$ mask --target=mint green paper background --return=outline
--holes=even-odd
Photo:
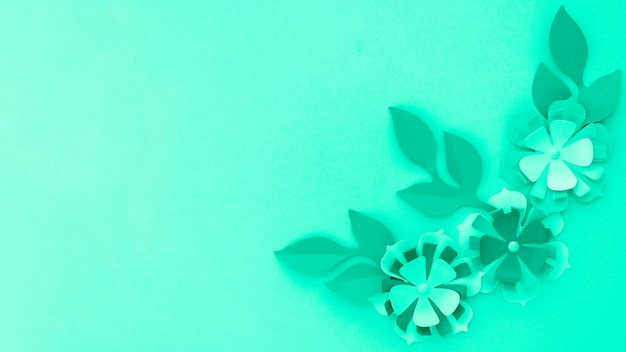
[[[387,106],[398,105],[419,113],[432,124],[465,134],[481,149],[488,170],[483,195],[499,190],[496,159],[507,142],[501,137],[507,123],[532,107],[530,86],[538,63],[549,58],[547,43],[549,25],[561,2],[516,0],[504,1],[302,1],[115,1],[15,1],[0,4],[0,351],[530,351],[617,349],[623,342],[626,252],[624,233],[626,101],[606,124],[616,137],[616,153],[606,170],[606,197],[589,205],[573,204],[565,213],[566,229],[560,239],[569,246],[572,266],[559,281],[544,283],[541,294],[524,308],[504,302],[499,293],[471,298],[475,314],[469,333],[409,347],[393,332],[391,320],[380,316],[369,306],[354,306],[330,294],[319,280],[303,278],[281,267],[271,253],[306,233],[323,231],[350,243],[347,209],[353,208],[384,221],[400,239],[443,228],[453,235],[467,209],[439,221],[417,214],[393,195],[421,176],[394,145]],[[590,52],[586,82],[619,68],[626,69],[626,6],[617,1],[565,1],[566,8],[587,35]]]

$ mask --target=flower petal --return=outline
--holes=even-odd
[[[524,263],[533,273],[537,273],[541,271],[545,264],[548,256],[546,250],[540,247],[526,246],[522,246],[518,253],[520,258]]]
[[[517,240],[521,245],[526,244],[533,243],[531,244],[540,243],[545,243],[549,240],[550,236],[550,231],[539,221],[534,221],[526,224]]]
[[[517,236],[520,223],[521,213],[519,209],[512,209],[510,213],[501,215],[499,216],[495,216],[492,222],[493,226],[501,237],[506,241],[513,241]]]
[[[553,147],[549,136],[546,127],[542,127],[529,134],[524,140],[524,145],[530,149],[546,153],[550,151]]]
[[[576,177],[569,167],[561,160],[554,160],[549,164],[547,183],[549,189],[556,191],[563,191],[571,189],[575,187],[577,181]]]
[[[413,322],[418,326],[424,327],[428,327],[437,325],[440,321],[438,316],[428,298],[420,298],[415,309],[413,317]]]
[[[549,164],[551,159],[546,154],[542,153],[536,153],[524,157],[520,160],[519,165],[520,169],[525,176],[532,182],[536,182],[543,172],[548,164]]]
[[[573,135],[577,127],[576,123],[570,121],[564,120],[554,120],[550,122],[550,133],[552,137],[552,143],[555,148],[562,148],[565,144]]]
[[[433,287],[446,283],[450,282],[456,278],[456,271],[447,263],[443,260],[438,258],[433,262],[431,269],[428,279],[429,284]]]
[[[521,279],[515,283],[507,283],[503,284],[502,289],[503,297],[508,301],[514,303],[519,303],[524,306],[529,300],[537,296],[540,291],[540,286],[539,281],[535,275],[524,265],[521,266]]]
[[[401,267],[399,271],[402,276],[408,281],[414,284],[422,283],[426,281],[426,259],[423,255],[417,258]]]
[[[497,267],[495,274],[495,278],[503,282],[509,283],[513,283],[518,282],[521,278],[521,272],[519,260],[517,255],[513,254],[508,254],[505,258],[503,262]]]
[[[419,296],[418,292],[416,287],[412,285],[397,285],[392,288],[390,292],[390,300],[395,314],[399,315],[403,313],[410,305],[416,301]]]
[[[494,261],[502,256],[507,253],[507,243],[499,239],[489,236],[482,236],[480,240],[480,259],[483,264],[488,264]]]
[[[451,314],[455,311],[459,304],[460,300],[460,295],[456,292],[452,290],[439,288],[436,288],[431,290],[429,297],[435,304],[442,313],[447,316]]]
[[[593,145],[590,139],[585,138],[574,142],[564,147],[561,151],[561,156],[563,160],[569,163],[579,166],[588,166],[592,163],[594,154],[593,149]]]

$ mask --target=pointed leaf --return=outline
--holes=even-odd
[[[566,11],[562,5],[556,15],[553,21],[550,32],[550,49],[553,59],[561,70],[569,76],[581,87],[583,86],[583,73],[586,63],[588,50],[585,36],[579,27]]]
[[[377,262],[381,259],[385,252],[387,246],[395,243],[395,242],[391,233],[383,224],[376,220],[363,214],[350,209],[349,214],[351,222],[353,235],[359,244],[358,250],[361,255],[367,256]]]
[[[349,267],[335,278],[325,283],[327,287],[336,293],[348,299],[360,302],[366,302],[368,298],[380,292],[382,288],[382,279],[387,278],[378,266],[368,263],[358,263]]]
[[[554,75],[542,62],[537,69],[533,82],[532,89],[532,95],[534,103],[537,109],[543,116],[547,117],[548,115],[549,106],[555,101],[560,100],[565,100],[571,96],[571,91],[565,83],[555,75]]]
[[[579,102],[585,107],[587,114],[587,118],[586,122],[590,123],[600,121],[611,115],[615,110],[619,101],[621,93],[621,87],[622,79],[620,70],[617,70],[612,73],[599,78],[588,87],[582,88],[579,93]]]
[[[440,216],[449,214],[462,206],[473,206],[480,203],[474,194],[464,193],[457,188],[452,187],[439,180],[429,183],[419,183],[398,192],[399,197],[417,210],[426,214],[434,216]]]
[[[300,272],[307,274],[318,274],[333,268],[352,255],[354,250],[345,247],[328,238],[316,236],[299,240],[281,250],[275,252],[276,257],[282,262],[292,268]]]
[[[461,192],[470,193],[474,193],[480,184],[483,172],[483,166],[481,158],[478,152],[474,146],[466,140],[457,135],[448,132],[444,132],[444,139],[446,150],[446,164],[451,177],[458,183],[461,188]]]
[[[392,116],[396,138],[399,145],[404,154],[414,163],[423,168],[432,175],[436,174],[436,143],[432,132],[428,126],[418,117],[406,111],[397,108],[391,107],[390,110]]]

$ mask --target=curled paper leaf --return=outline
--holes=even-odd
[[[377,263],[384,254],[386,246],[394,243],[393,237],[389,231],[383,224],[372,218],[356,211],[350,209],[349,214],[353,234],[359,246],[355,248],[348,248],[326,237],[315,236],[299,240],[281,250],[275,251],[275,255],[281,262],[302,273],[309,274],[319,274],[333,269],[346,260],[353,257],[366,257]]]
[[[575,81],[579,87],[583,87],[583,74],[586,63],[588,51],[586,39],[580,28],[567,12],[562,5],[554,19],[551,27],[549,40],[551,53],[555,62],[561,70]]]
[[[350,209],[349,214],[351,222],[353,236],[359,244],[359,253],[370,258],[376,262],[384,255],[386,246],[395,242],[390,231],[380,222],[370,217],[356,211]]]
[[[337,294],[351,300],[365,302],[369,298],[379,292],[381,285],[381,280],[385,277],[379,266],[366,262],[354,264],[341,273],[336,277],[325,283],[328,288]]]
[[[612,73],[599,78],[589,86],[581,89],[579,93],[579,103],[584,106],[587,112],[587,123],[591,123],[600,121],[611,115],[615,110],[618,104],[621,93],[621,87],[622,79],[620,70],[617,70]]]
[[[388,108],[392,116],[395,134],[399,146],[407,158],[417,165],[423,168],[432,175],[436,173],[436,143],[432,132],[425,122],[418,117],[404,110],[393,107]]]
[[[417,210],[430,215],[440,216],[448,214],[463,206],[473,206],[481,203],[476,196],[476,192],[481,180],[483,165],[479,154],[474,146],[466,140],[457,135],[444,131],[444,141],[446,152],[446,166],[451,176],[459,185],[451,185],[443,181],[436,169],[437,150],[432,131],[419,117],[405,111],[395,108],[390,108],[392,114],[397,139],[404,153],[412,160],[429,171],[432,178],[431,182],[416,184],[398,192],[399,197]]]
[[[328,238],[316,236],[302,239],[288,246],[281,250],[275,252],[276,257],[282,262],[292,268],[300,272],[308,274],[318,274],[330,270],[352,255],[353,250],[343,246]]]
[[[532,95],[534,103],[537,109],[543,116],[547,117],[549,107],[554,101],[566,99],[571,96],[570,90],[566,84],[549,70],[542,62],[536,71],[532,86]]]
[[[481,181],[483,169],[482,161],[478,152],[474,146],[466,140],[457,135],[448,132],[444,132],[444,138],[446,150],[446,163],[448,171],[454,180],[459,183],[460,189],[465,193],[474,194],[478,187]]]

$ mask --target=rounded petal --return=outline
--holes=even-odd
[[[524,305],[530,300],[538,295],[540,291],[540,284],[536,276],[523,264],[521,267],[521,280],[515,283],[509,283],[503,284],[502,290],[503,296],[507,301]]]
[[[483,264],[488,264],[496,260],[506,254],[508,250],[506,242],[500,239],[489,236],[482,236],[480,239],[480,259]]]
[[[525,244],[546,243],[550,238],[550,231],[539,221],[534,221],[527,223],[524,227],[517,240],[521,245]]]
[[[390,292],[390,300],[395,314],[399,315],[406,311],[406,309],[418,299],[418,292],[415,286],[411,285],[397,285],[392,288]]]
[[[532,182],[536,182],[550,162],[549,156],[544,153],[536,153],[524,157],[520,160],[519,165],[520,169],[525,176]]]
[[[546,153],[551,150],[553,146],[549,136],[546,128],[542,127],[534,131],[527,136],[523,141],[523,145],[528,148],[533,150],[542,152]]]
[[[415,259],[401,267],[399,271],[402,276],[408,281],[414,284],[422,283],[426,281],[426,258],[422,256]]]
[[[569,190],[575,187],[577,181],[576,177],[569,167],[561,160],[555,160],[550,162],[547,179],[547,185],[551,190],[556,191],[562,191]]]
[[[546,276],[546,278],[550,280],[554,280],[560,277],[564,271],[570,267],[569,260],[568,261],[569,255],[568,249],[563,243],[554,241],[544,245],[548,250],[548,257],[546,260],[546,265],[543,270],[541,274]]]
[[[495,278],[502,282],[509,283],[513,283],[518,282],[521,278],[521,273],[519,260],[517,255],[509,254],[505,256],[503,261],[496,270],[495,274]]]
[[[501,238],[502,238],[506,241],[510,241],[514,240],[517,236],[521,221],[522,215],[523,215],[519,209],[514,209],[509,213],[505,214],[501,211],[497,211],[492,213],[493,219],[492,224],[495,229]]]
[[[546,262],[548,255],[547,251],[544,248],[532,246],[522,246],[519,251],[519,257],[526,266],[534,273],[539,273],[543,268]]]
[[[429,295],[429,299],[431,299],[442,313],[447,316],[453,313],[457,308],[459,304],[460,300],[460,295],[456,292],[452,290],[440,288],[431,289],[431,293]]]
[[[420,298],[415,309],[413,317],[413,321],[416,326],[423,327],[428,327],[437,325],[440,321],[438,316],[428,298]]]
[[[550,133],[552,137],[552,143],[555,148],[562,148],[565,144],[574,134],[578,126],[573,122],[565,120],[554,120],[550,122]]]
[[[588,166],[592,164],[593,158],[593,145],[590,139],[585,138],[576,141],[564,147],[561,152],[561,156],[563,160],[569,163],[579,166]]]
[[[456,278],[456,273],[454,269],[447,263],[441,259],[437,258],[433,262],[428,278],[429,284],[433,287],[439,286],[439,285],[450,282]]]
[[[501,263],[503,262],[505,257],[503,257],[483,268],[483,274],[481,280],[481,285],[480,292],[485,293],[490,293],[498,286],[499,282],[495,275],[496,272]]]

